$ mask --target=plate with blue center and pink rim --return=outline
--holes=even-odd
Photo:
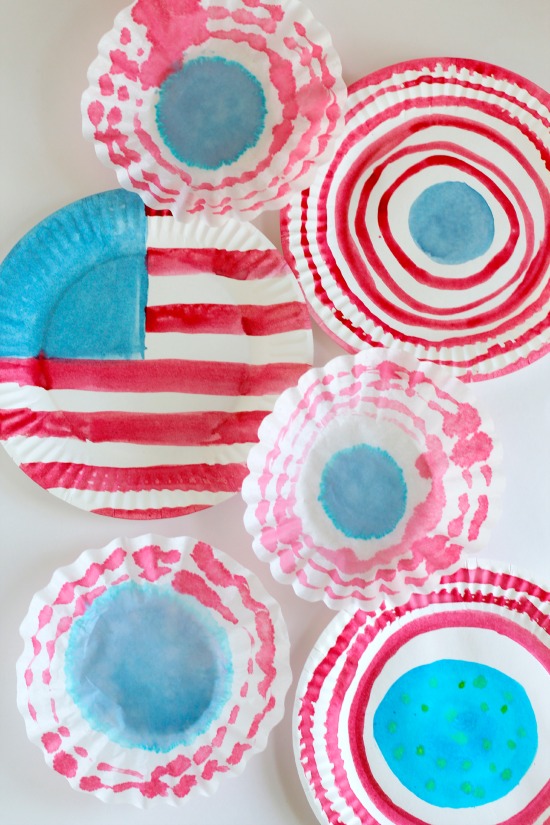
[[[482,825],[532,825],[546,821],[550,810],[549,736],[550,718],[546,698],[550,682],[550,593],[527,576],[494,563],[474,562],[446,577],[428,594],[415,594],[397,610],[391,604],[369,617],[362,610],[353,616],[342,612],[324,631],[306,663],[297,690],[294,712],[294,744],[299,773],[310,804],[321,823],[365,822],[374,825],[462,825],[467,817]]]
[[[260,422],[282,391],[312,364],[311,323],[300,288],[279,250],[249,222],[227,217],[221,225],[211,226],[199,215],[178,222],[170,213],[148,210],[137,195],[121,189],[99,193],[69,204],[43,220],[22,238],[0,265],[0,443],[31,480],[65,502],[94,513],[121,518],[148,519],[180,516],[210,507],[238,492],[246,471],[246,457]]]
[[[299,191],[309,183],[317,165],[329,157],[342,124],[346,88],[341,76],[341,65],[328,33],[299,0],[282,3],[269,0],[232,0],[222,6],[209,0],[181,0],[177,2],[138,0],[118,14],[112,30],[100,40],[97,57],[88,70],[88,87],[82,98],[83,132],[93,142],[99,159],[116,172],[120,185],[137,192],[150,208],[169,208],[177,218],[201,212],[211,221],[227,213],[252,219],[266,209],[279,209],[287,200],[289,193]]]
[[[504,68],[473,59],[437,57],[407,61],[372,72],[350,86],[346,109],[346,124],[332,159],[318,173],[307,192],[293,198],[284,214],[282,233],[287,256],[300,281],[312,311],[329,334],[350,351],[396,341],[420,358],[448,365],[465,381],[483,380],[516,370],[545,354],[550,347],[550,247],[548,242],[550,170],[550,94],[531,81]]]
[[[494,518],[498,515],[502,478],[500,471],[501,450],[490,418],[480,410],[470,390],[446,369],[415,358],[398,347],[363,350],[354,356],[341,356],[304,374],[295,386],[285,390],[259,428],[259,440],[248,455],[249,473],[241,487],[246,506],[244,524],[253,539],[253,549],[261,560],[268,562],[275,579],[292,585],[297,595],[310,601],[323,600],[330,608],[376,610],[387,596],[392,603],[406,599],[411,588],[430,588],[443,571],[455,568],[468,552],[478,551],[486,544]]]
[[[30,740],[40,747],[49,766],[81,791],[95,794],[105,801],[127,802],[141,807],[158,800],[177,805],[195,793],[212,794],[224,774],[240,773],[249,757],[265,747],[269,732],[282,716],[284,699],[290,680],[288,635],[280,610],[253,574],[207,543],[188,538],[149,536],[115,540],[101,550],[85,551],[74,564],[56,571],[49,585],[34,597],[21,628],[25,648],[18,662],[18,702]]]

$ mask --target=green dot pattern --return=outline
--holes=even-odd
[[[538,748],[537,726],[533,709],[524,688],[509,676],[494,668],[471,661],[445,659],[409,670],[391,686],[375,711],[373,723],[373,735],[387,764],[402,784],[422,800],[443,808],[475,808],[500,799],[518,784],[531,765]]]

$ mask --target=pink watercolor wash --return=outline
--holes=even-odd
[[[259,442],[249,454],[249,473],[241,490],[246,503],[245,526],[252,536],[255,553],[270,565],[276,579],[292,585],[299,596],[309,600],[323,600],[334,609],[352,606],[375,610],[385,598],[405,600],[411,588],[429,588],[443,571],[456,568],[467,552],[479,551],[487,539],[489,523],[496,515],[502,481],[499,474],[500,448],[494,437],[492,422],[480,414],[466,386],[451,378],[449,371],[416,359],[395,347],[390,350],[367,350],[353,356],[343,356],[303,375],[297,386],[284,392],[260,428]],[[386,521],[391,508],[395,508],[394,520]],[[330,476],[337,461],[339,477]],[[373,472],[364,464],[377,461]],[[367,456],[359,460],[357,450]]]
[[[26,722],[28,737],[41,748],[47,763],[77,789],[95,794],[104,801],[121,801],[141,807],[160,800],[174,805],[184,802],[189,793],[212,794],[222,776],[240,773],[249,757],[265,747],[269,733],[282,716],[284,698],[290,682],[288,635],[280,610],[257,579],[242,566],[204,542],[188,538],[166,538],[148,535],[132,539],[118,539],[102,549],[84,552],[74,564],[56,571],[48,587],[36,594],[21,628],[25,646],[18,663],[18,706]],[[103,605],[129,587],[160,594],[169,605],[180,600],[191,607],[191,617],[197,608],[211,616],[208,622],[226,638],[227,672],[223,677],[232,690],[218,702],[212,721],[182,744],[161,748],[150,745],[124,747],[124,725],[105,732],[95,720],[89,721],[85,704],[67,685],[73,627],[103,595]],[[187,681],[194,682],[193,663],[186,661]],[[120,650],[121,658],[140,654]],[[156,669],[160,660],[155,653]]]
[[[360,610],[353,617],[342,612],[324,631],[306,663],[297,690],[294,712],[295,757],[309,801],[320,822],[342,825],[360,820],[369,825],[440,825],[442,814],[447,825],[460,825],[468,815],[481,825],[531,825],[545,821],[550,810],[550,780],[548,776],[548,731],[550,723],[546,698],[550,673],[550,594],[526,575],[494,563],[473,561],[469,566],[444,577],[431,593],[411,595],[408,602],[396,608],[391,604],[371,616]],[[386,768],[375,741],[373,719],[383,696],[399,675],[434,662],[445,665],[452,660],[474,662],[502,672],[515,681],[528,696],[536,718],[536,756],[522,780],[497,800],[484,801],[481,789],[476,799],[467,797],[471,787],[463,782],[465,805],[443,809],[407,791]],[[487,740],[479,760],[497,758]],[[491,710],[478,689],[481,714]],[[437,779],[443,776],[445,759],[441,759]],[[497,712],[503,718],[509,708],[497,706]],[[462,731],[460,717],[452,730]],[[508,742],[509,754],[516,746],[514,741]],[[528,731],[520,729],[518,734],[525,739]]]
[[[100,161],[114,169],[121,185],[138,193],[150,208],[169,208],[177,218],[201,212],[209,218],[230,214],[253,218],[266,209],[280,209],[291,192],[300,191],[309,183],[318,165],[329,157],[342,124],[346,89],[341,76],[341,65],[328,33],[298,0],[282,3],[265,0],[233,0],[222,5],[211,0],[138,0],[118,14],[112,30],[99,42],[98,55],[88,71],[89,86],[82,98],[83,132],[93,142]],[[226,83],[231,91],[232,81],[243,82],[243,93],[229,109],[240,110],[234,123],[224,105],[225,69],[233,73]],[[219,89],[210,77],[203,94],[185,74],[206,67],[222,70]],[[179,116],[164,118],[163,102],[171,88],[176,88]],[[206,144],[219,146],[221,155],[203,156]],[[233,137],[236,141],[234,154],[223,154]]]

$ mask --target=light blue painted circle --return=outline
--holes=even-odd
[[[181,69],[168,76],[160,88],[156,110],[157,126],[163,139],[174,155],[181,161],[192,167],[214,170],[234,162],[247,150],[256,144],[264,128],[267,110],[265,97],[262,86],[255,76],[239,63],[219,57],[199,57],[185,62]]]
[[[457,181],[448,181],[433,185],[427,188],[416,198],[409,212],[409,230],[416,245],[433,260],[441,264],[456,265],[470,261],[484,254],[490,247],[494,238],[494,218],[490,207],[481,194],[465,183]]]
[[[110,589],[96,599],[82,617],[75,621],[70,633],[65,662],[67,690],[89,725],[122,746],[165,752],[178,745],[188,745],[218,717],[231,692],[232,674],[231,654],[225,630],[216,623],[208,610],[192,597],[184,596],[146,584],[137,584],[130,582]]]
[[[471,661],[444,659],[408,670],[389,689],[374,713],[373,734],[387,764],[400,782],[420,799],[442,808],[475,808],[500,799],[517,786],[534,760],[538,745],[537,723],[531,703],[524,689],[518,682],[497,669]]]
[[[382,537],[393,531],[406,511],[407,489],[402,470],[389,453],[380,448],[361,443],[338,451],[327,462],[321,474],[319,499],[324,510],[335,526],[350,538],[369,539]]]

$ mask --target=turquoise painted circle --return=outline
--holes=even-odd
[[[319,500],[325,512],[335,526],[350,538],[368,539],[381,538],[394,530],[406,511],[407,489],[402,470],[389,453],[381,448],[362,443],[341,450],[332,455],[325,465],[321,474]]]
[[[204,169],[215,170],[234,162],[248,149],[256,145],[264,128],[267,109],[263,88],[257,78],[239,63],[219,57],[199,57],[185,62],[182,68],[168,76],[159,89],[159,96],[156,108],[157,125],[161,136],[176,158],[190,166]]]
[[[531,703],[523,687],[516,681],[499,670],[476,662],[450,659],[443,659],[411,669],[400,677],[388,690],[375,712],[373,723],[374,738],[389,768],[405,787],[421,799],[441,808],[475,808],[500,799],[517,786],[533,762],[538,746],[537,723]]]
[[[230,694],[232,678],[231,654],[226,633],[213,619],[209,611],[194,599],[149,585],[129,583],[112,588],[96,599],[87,611],[72,625],[65,661],[65,670],[68,692],[91,727],[106,734],[111,740],[123,746],[165,752],[180,744],[189,744],[217,718]]]
[[[484,254],[490,247],[494,238],[494,220],[492,210],[481,194],[465,183],[457,181],[448,181],[433,185],[427,188],[416,198],[409,212],[409,230],[416,245],[433,260],[441,264],[454,265],[468,262]]]

